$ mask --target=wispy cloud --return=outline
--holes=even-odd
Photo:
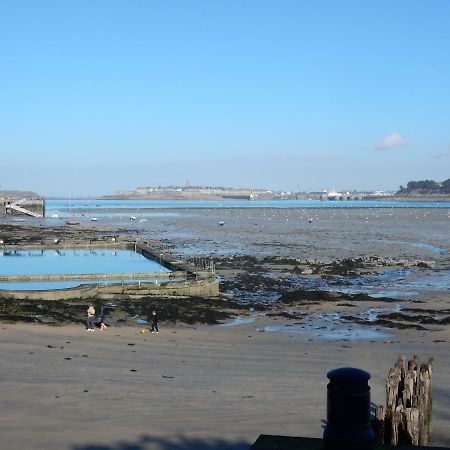
[[[403,137],[397,132],[392,132],[387,135],[380,141],[376,144],[375,149],[378,150],[387,150],[399,148],[409,145],[409,141]]]
[[[433,154],[430,156],[434,159],[443,159],[450,158],[450,145],[447,149]]]

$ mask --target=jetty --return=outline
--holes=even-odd
[[[36,194],[28,192],[12,191],[2,191],[0,194],[0,201],[3,205],[3,214],[16,214],[25,215],[38,218],[41,218],[45,216],[45,202],[44,198],[40,197]]]

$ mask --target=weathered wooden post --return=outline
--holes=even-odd
[[[354,368],[341,368],[330,371],[327,375],[330,381],[327,387],[327,425],[324,431],[324,450],[373,450],[374,435],[370,423],[370,388],[367,384],[371,374],[362,370]]]
[[[378,442],[393,445],[428,445],[431,441],[431,422],[432,400],[431,382],[432,370],[432,357],[427,363],[421,364],[419,359],[416,355],[406,363],[406,359],[402,354],[390,370],[386,382],[386,406],[378,406],[374,423],[375,432]]]

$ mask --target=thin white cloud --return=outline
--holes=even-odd
[[[450,145],[447,149],[440,152],[436,152],[430,156],[434,159],[443,159],[450,158]]]
[[[399,148],[407,146],[409,143],[409,141],[403,137],[397,132],[392,132],[385,136],[381,141],[376,144],[375,149],[378,150],[387,150]]]

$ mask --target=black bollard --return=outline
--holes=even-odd
[[[327,425],[324,431],[324,450],[374,450],[374,435],[370,423],[370,388],[367,383],[371,376],[368,372],[354,368],[341,368],[330,371],[327,375],[330,381],[327,387]]]

